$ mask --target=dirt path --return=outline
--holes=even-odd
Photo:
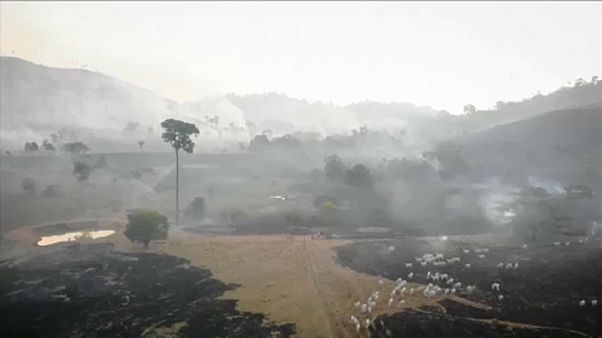
[[[326,301],[325,294],[321,291],[321,287],[317,277],[316,268],[311,256],[311,253],[305,240],[303,242],[305,255],[307,259],[307,262],[310,268],[310,276],[314,285],[319,296],[323,311],[327,314],[328,318],[329,327],[330,335],[335,337],[335,333],[339,334],[342,333],[346,337],[352,336],[346,327],[341,321],[330,309],[329,305]]]

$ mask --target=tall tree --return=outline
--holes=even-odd
[[[199,132],[195,124],[173,119],[167,119],[161,123],[161,126],[164,130],[162,137],[163,140],[174,148],[176,157],[176,224],[179,225],[179,150],[181,149],[188,153],[192,153],[195,144],[191,141],[190,136],[193,135],[198,136]]]

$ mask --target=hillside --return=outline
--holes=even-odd
[[[597,77],[593,77],[591,82],[582,81],[571,87],[563,87],[546,95],[539,94],[521,101],[503,102],[497,102],[495,110],[478,110],[472,114],[460,117],[465,127],[471,130],[482,130],[494,126],[522,120],[552,111],[563,110],[589,106],[602,103],[602,81],[597,80]]]
[[[348,134],[364,125],[373,130],[385,130],[396,134],[403,131],[407,143],[425,145],[484,130],[490,127],[533,117],[551,110],[566,109],[600,103],[602,99],[602,82],[585,83],[575,87],[561,89],[548,95],[540,95],[528,100],[500,104],[498,110],[477,112],[470,115],[458,116],[409,103],[385,103],[369,101],[342,105],[292,98],[282,94],[271,93],[240,95],[232,94],[207,98],[197,101],[180,103],[106,75],[81,69],[63,69],[48,67],[13,57],[0,57],[0,101],[1,145],[3,149],[22,149],[24,142],[35,141],[40,143],[45,139],[55,139],[59,142],[84,141],[95,151],[110,152],[138,151],[138,141],[144,141],[145,150],[163,151],[167,149],[160,139],[160,122],[166,118],[179,118],[195,123],[201,131],[199,142],[200,150],[208,152],[237,151],[255,135],[266,132],[274,137],[285,134],[308,133],[323,137],[335,134]]]
[[[177,113],[177,103],[159,96],[149,91],[128,84],[112,77],[81,69],[60,69],[47,67],[12,57],[0,57],[0,105],[2,128],[2,145],[15,146],[31,139],[40,143],[42,139],[50,139],[51,134],[61,135],[67,142],[71,139],[86,139],[90,141],[97,139],[141,139],[156,134],[157,127],[162,117],[171,113]]]
[[[80,126],[98,128],[116,128],[123,129],[129,121],[141,121],[145,124],[154,125],[165,112],[175,111],[177,105],[174,101],[163,98],[149,91],[133,86],[114,78],[102,74],[80,69],[61,69],[46,67],[12,57],[0,57],[1,74],[0,81],[2,99],[1,104],[3,128],[18,127],[24,124],[31,125],[56,124],[58,119],[64,123],[75,123]]]
[[[296,132],[310,132],[325,136],[335,133],[347,133],[364,125],[380,128],[384,119],[387,127],[399,128],[423,120],[420,115],[430,115],[426,120],[431,120],[434,113],[430,108],[417,107],[410,104],[395,104],[387,105],[376,103],[344,106],[292,98],[282,94],[271,93],[209,97],[199,101],[179,103],[107,75],[82,69],[63,69],[48,67],[13,57],[0,57],[1,121],[3,148],[21,148],[25,142],[50,139],[52,134],[64,137],[63,141],[86,140],[98,151],[137,150],[137,140],[144,140],[146,149],[166,149],[160,144],[158,126],[161,120],[169,117],[180,118],[196,123],[201,131],[202,144],[207,146],[205,151],[221,151],[223,147],[237,148],[238,142],[247,143],[251,136],[268,130],[274,136]],[[398,114],[400,107],[403,114]]]
[[[505,174],[520,175],[520,170],[534,175],[539,174],[555,179],[564,180],[587,181],[592,184],[602,184],[600,175],[596,175],[596,171],[600,172],[602,165],[602,105],[592,107],[561,110],[538,115],[531,118],[490,128],[465,138],[460,142],[467,158],[472,162],[472,167],[486,175]]]

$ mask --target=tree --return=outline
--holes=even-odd
[[[38,151],[39,149],[39,147],[37,143],[35,142],[26,142],[24,148],[24,149],[26,152],[33,151]]]
[[[174,148],[176,157],[176,224],[179,224],[179,150],[181,149],[188,153],[192,153],[195,144],[190,140],[190,135],[198,136],[199,132],[195,124],[173,119],[167,119],[161,123],[161,126],[164,130],[162,137],[163,140]]]
[[[81,185],[83,182],[87,181],[91,174],[93,170],[93,167],[89,166],[89,165],[82,162],[74,162],[73,165],[74,165],[73,174]]]
[[[342,181],[345,173],[345,166],[342,161],[340,157],[336,155],[331,155],[323,159],[325,163],[324,172],[326,177],[329,181],[338,183]]]
[[[75,142],[73,142],[64,144],[62,148],[63,150],[68,152],[72,154],[78,154],[78,155],[89,151],[90,149],[83,143],[79,141]]]
[[[352,169],[348,169],[345,173],[344,182],[346,185],[358,187],[372,187],[373,183],[370,171],[367,167],[361,164],[356,164]]]
[[[139,142],[138,140],[138,144],[139,146],[141,152],[145,143],[145,141],[141,140]]]
[[[26,192],[31,195],[34,195],[36,188],[35,182],[33,179],[29,178],[25,178],[22,182],[22,189]]]
[[[474,105],[470,104],[463,106],[463,110],[465,114],[474,114],[476,111],[476,107]]]
[[[44,140],[42,145],[46,151],[54,151],[56,150],[53,144],[49,143],[48,140]]]
[[[140,122],[136,121],[128,121],[124,129],[124,131],[128,132],[132,132],[137,130],[140,125]]]
[[[204,218],[206,205],[205,200],[203,197],[195,197],[193,201],[185,208],[184,212],[184,216],[189,217],[195,220],[201,220]]]
[[[166,217],[157,212],[153,211],[142,210],[127,216],[128,220],[124,234],[131,242],[140,242],[147,248],[150,241],[162,239],[166,239],[167,237],[169,225]]]

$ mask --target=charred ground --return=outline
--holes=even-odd
[[[474,253],[474,249],[486,247],[469,242],[403,240],[398,241],[358,242],[338,249],[338,256],[341,263],[359,271],[383,276],[390,279],[405,278],[410,271],[415,273],[414,281],[427,284],[426,277],[427,271],[447,273],[465,285],[477,285],[477,290],[470,294],[460,290],[460,296],[485,306],[477,308],[448,299],[440,300],[441,307],[381,317],[384,327],[376,326],[377,335],[386,334],[387,330],[394,336],[460,336],[477,335],[485,337],[493,336],[572,336],[580,334],[597,337],[602,333],[602,307],[591,305],[591,300],[602,298],[602,249],[598,240],[582,243],[572,242],[570,246],[548,244],[532,245],[527,248],[501,245],[489,248],[483,259]],[[421,266],[415,262],[415,257],[440,251],[447,257],[460,256],[461,262],[443,267]],[[518,269],[508,269],[496,267],[501,262],[518,262]],[[492,292],[491,285],[495,282],[501,283],[501,293]],[[414,262],[412,269],[404,267],[405,262]],[[578,306],[581,299],[588,303],[584,306]],[[504,295],[503,301],[496,298],[499,293]],[[469,254],[465,254],[463,249],[471,250]],[[394,245],[395,251],[386,250]]]
[[[124,337],[165,335],[205,337],[225,336],[234,337],[266,337],[278,332],[282,337],[294,334],[294,324],[276,326],[266,323],[263,315],[235,310],[236,300],[217,299],[226,291],[238,287],[216,280],[208,270],[191,266],[187,260],[171,256],[148,253],[127,254],[114,252],[109,244],[98,245],[60,246],[44,254],[20,261],[4,261],[0,266],[0,315],[3,319],[0,328],[0,335],[4,337]]]

